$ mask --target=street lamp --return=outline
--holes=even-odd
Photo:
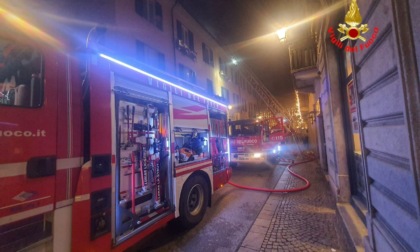
[[[278,30],[277,29],[277,33],[276,31],[278,37],[280,41],[281,42],[285,42],[286,40],[286,36],[287,28],[282,28]]]
[[[234,65],[238,65],[238,60],[236,58],[232,58],[232,64]]]

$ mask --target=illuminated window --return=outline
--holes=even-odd
[[[136,13],[147,20],[158,28],[158,29],[163,30],[163,17],[162,6],[157,2],[153,0],[135,0],[135,9]]]

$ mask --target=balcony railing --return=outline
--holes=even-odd
[[[178,40],[175,44],[176,49],[178,50],[184,55],[190,58],[194,61],[196,61],[197,57],[197,53],[193,50],[186,44],[185,44],[183,40]]]
[[[314,80],[319,77],[318,73],[317,60],[317,51],[315,41],[312,36],[307,38],[295,41],[289,45],[289,53],[291,73],[293,74],[295,82],[294,84],[296,89],[300,91],[307,92],[314,92]]]
[[[300,44],[296,44],[290,45],[289,49],[289,53],[291,72],[294,73],[298,71],[305,70],[309,68],[316,67],[317,61],[317,54],[315,44],[314,42],[310,43],[305,43],[304,45]]]

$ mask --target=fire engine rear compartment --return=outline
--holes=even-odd
[[[117,244],[146,228],[157,221],[170,212],[171,200],[169,190],[170,180],[168,176],[170,171],[169,156],[169,112],[168,104],[164,101],[158,101],[158,99],[143,97],[136,97],[121,95],[117,93],[115,101],[116,137],[115,201],[115,220],[114,243]]]

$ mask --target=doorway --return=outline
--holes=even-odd
[[[367,205],[367,195],[365,174],[363,166],[362,157],[360,133],[360,125],[357,104],[358,95],[357,88],[353,80],[352,53],[343,51],[341,63],[343,61],[342,68],[342,91],[344,107],[344,123],[347,146],[347,151],[349,174],[351,197],[351,203],[361,219],[366,223]]]

